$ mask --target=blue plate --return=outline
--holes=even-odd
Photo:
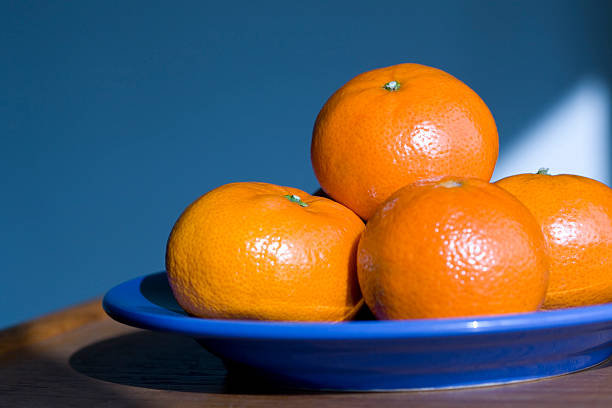
[[[382,321],[366,320],[338,323],[306,323],[201,319],[187,315],[175,301],[167,282],[164,272],[132,279],[115,287],[104,296],[103,307],[114,320],[136,327],[176,333],[193,337],[205,348],[222,359],[231,374],[264,380],[285,387],[322,390],[367,391],[451,388],[500,384],[550,377],[582,370],[605,361],[612,352],[612,304],[533,313],[476,318],[432,319],[397,321]]]

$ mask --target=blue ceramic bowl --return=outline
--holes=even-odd
[[[500,384],[550,377],[582,370],[605,361],[612,352],[612,304],[532,313],[476,318],[431,319],[396,321],[356,321],[340,323],[308,323],[201,319],[187,315],[175,301],[167,282],[165,273],[161,272],[130,280],[111,289],[104,298],[103,307],[112,318],[125,324],[146,329],[177,333],[193,337],[205,348],[222,359],[231,374],[252,376],[285,387],[322,390],[367,391],[451,388]]]

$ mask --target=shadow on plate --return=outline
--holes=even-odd
[[[184,311],[176,301],[169,286],[166,273],[162,271],[145,277],[140,284],[140,293],[150,302],[161,307],[187,316],[186,312]]]

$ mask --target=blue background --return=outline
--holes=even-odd
[[[330,94],[353,76],[370,69],[405,62],[417,62],[441,68],[460,78],[480,94],[495,116],[500,134],[501,154],[581,78],[592,75],[608,80],[612,77],[610,3],[603,1],[490,1],[304,2],[222,2],[105,2],[2,1],[0,7],[0,245],[3,280],[0,289],[0,328],[100,295],[116,283],[138,275],[163,270],[166,239],[175,220],[186,205],[205,192],[227,182],[253,180],[289,185],[313,192],[317,187],[309,156],[311,131],[316,115]]]

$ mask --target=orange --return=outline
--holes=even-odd
[[[178,303],[189,313],[196,316],[210,318],[311,321],[339,321],[351,318],[362,303],[356,275],[356,246],[364,225],[357,215],[347,208],[327,198],[312,196],[298,189],[264,183],[244,182],[224,185],[209,192],[198,199],[184,211],[174,226],[167,243],[166,265],[169,282]]]
[[[355,77],[335,92],[325,103],[316,120],[313,131],[311,149],[311,160],[315,174],[323,190],[335,200],[342,203],[367,220],[379,205],[395,191],[407,184],[420,180],[450,175],[490,180],[498,156],[498,134],[493,116],[481,98],[465,84],[451,75],[438,69],[417,64],[400,64],[363,73]]]
[[[583,176],[563,174],[559,175],[547,175],[543,168],[538,174],[519,174],[499,180],[496,184],[513,194],[529,208],[541,225],[551,251],[550,283],[544,306],[549,309],[598,304],[612,301],[612,189],[597,181]]]
[[[477,316],[510,313],[531,312],[537,310],[544,300],[548,279],[548,252],[545,239],[535,218],[521,202],[501,188],[480,179],[448,177],[433,181],[422,181],[403,187],[382,204],[367,223],[358,247],[358,278],[366,303],[378,319],[402,319]]]

